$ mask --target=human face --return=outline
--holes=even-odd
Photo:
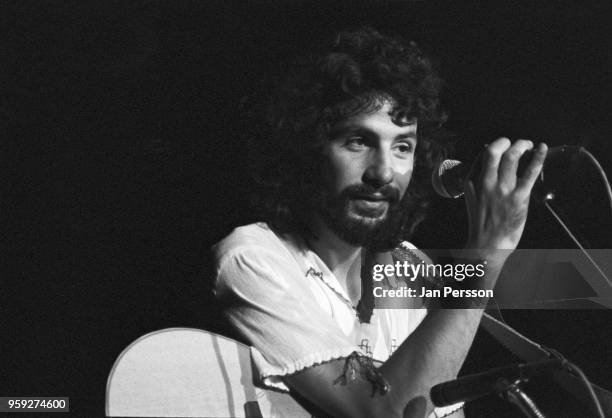
[[[323,153],[326,160],[324,167],[324,200],[319,214],[324,221],[337,235],[348,243],[363,246],[371,246],[384,240],[394,228],[398,228],[401,215],[401,200],[407,189],[412,175],[414,160],[414,153],[417,143],[417,121],[402,120],[396,121],[391,114],[392,104],[386,100],[382,107],[376,111],[353,116],[335,125],[332,129],[330,141],[325,145]]]

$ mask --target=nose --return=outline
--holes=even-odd
[[[376,187],[380,187],[389,183],[393,180],[393,169],[391,163],[391,153],[380,150],[373,150],[367,167],[364,173],[363,180],[364,182]]]

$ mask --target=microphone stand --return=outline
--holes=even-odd
[[[527,418],[545,418],[545,416],[538,408],[533,400],[524,392],[520,386],[521,380],[517,380],[512,383],[504,378],[500,378],[496,384],[496,393],[503,399],[518,406],[518,407],[524,414]]]

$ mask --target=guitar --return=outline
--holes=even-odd
[[[254,383],[249,347],[236,341],[203,330],[187,328],[168,328],[144,335],[125,349],[116,360],[108,379],[106,393],[106,416],[145,417],[271,417],[309,418],[313,416],[288,394],[259,388]]]

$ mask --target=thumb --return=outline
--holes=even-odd
[[[478,209],[476,192],[474,183],[470,180],[465,183],[464,195],[466,203],[468,218],[471,226],[475,220],[473,217],[477,214],[477,209]]]
[[[403,418],[425,418],[427,406],[427,402],[424,396],[420,396],[414,398],[409,401],[404,410],[403,414]]]

